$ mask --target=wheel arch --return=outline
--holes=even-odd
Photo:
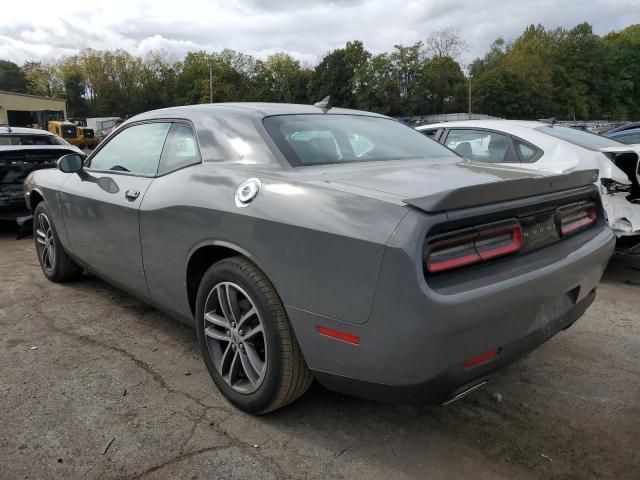
[[[226,258],[237,256],[243,256],[255,264],[273,284],[272,280],[268,273],[252,254],[245,249],[239,246],[229,242],[215,240],[211,240],[200,243],[193,247],[188,256],[187,266],[185,276],[188,302],[192,314],[195,319],[196,300],[198,288],[203,275],[213,264]]]
[[[29,190],[29,195],[28,208],[34,213],[35,209],[40,202],[44,201],[44,196],[41,191],[37,188],[33,188],[30,192]]]

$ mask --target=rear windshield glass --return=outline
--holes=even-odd
[[[309,114],[307,115],[284,115],[265,118],[264,123],[265,127],[280,149],[293,166],[300,166],[373,161],[379,161],[441,157],[457,157],[450,150],[413,129],[393,120],[377,117],[351,115]]]
[[[52,135],[0,135],[0,145],[66,145],[66,142]]]
[[[608,147],[619,147],[622,145],[620,142],[601,136],[569,127],[555,126],[543,126],[536,129],[541,132],[590,150],[597,150]]]

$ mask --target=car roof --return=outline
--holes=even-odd
[[[246,114],[252,116],[265,117],[275,115],[302,114],[319,114],[323,112],[321,108],[310,105],[299,104],[277,103],[245,102],[226,102],[222,103],[203,104],[173,107],[146,112],[130,119],[159,118],[175,116],[184,116],[188,117],[191,112],[195,115],[200,115],[208,113],[215,113],[219,114],[226,110],[227,111],[233,110],[238,114]],[[370,112],[339,108],[335,107],[327,111],[326,114],[361,115],[389,118],[383,115]]]
[[[415,128],[421,130],[440,128],[471,127],[509,131],[512,128],[528,128],[533,129],[545,126],[551,126],[547,123],[538,121],[518,120],[488,119],[484,120],[475,120],[457,121],[445,122],[423,125]]]
[[[2,125],[0,128],[0,135],[13,135],[18,134],[41,135],[48,135],[50,136],[54,134],[45,130],[23,127],[13,127]]]

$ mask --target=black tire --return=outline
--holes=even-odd
[[[304,394],[314,379],[305,362],[279,297],[270,281],[257,266],[244,257],[238,256],[225,259],[216,263],[207,270],[200,283],[196,301],[196,328],[199,346],[207,368],[217,387],[230,402],[244,411],[255,414],[264,414],[282,407],[294,401]],[[240,393],[227,384],[214,364],[205,333],[205,306],[210,294],[220,282],[231,282],[241,287],[253,303],[258,311],[264,327],[264,339],[266,346],[266,364],[264,377],[259,387],[253,393]]]
[[[36,207],[34,211],[33,222],[33,231],[36,250],[39,262],[44,275],[52,282],[61,283],[77,279],[81,276],[83,269],[76,264],[68,255],[61,244],[46,202],[42,201]],[[45,254],[45,247],[42,242],[48,242],[54,247]],[[43,230],[44,221],[46,221],[50,227],[50,231],[48,235]],[[46,238],[41,237],[43,232]]]

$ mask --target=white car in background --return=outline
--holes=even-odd
[[[618,239],[618,252],[640,254],[640,145],[626,145],[615,140],[572,128],[536,121],[500,120],[470,120],[424,125],[415,129],[443,144],[465,158],[472,160],[556,173],[570,172],[576,170],[599,169],[598,185],[609,222]]]

